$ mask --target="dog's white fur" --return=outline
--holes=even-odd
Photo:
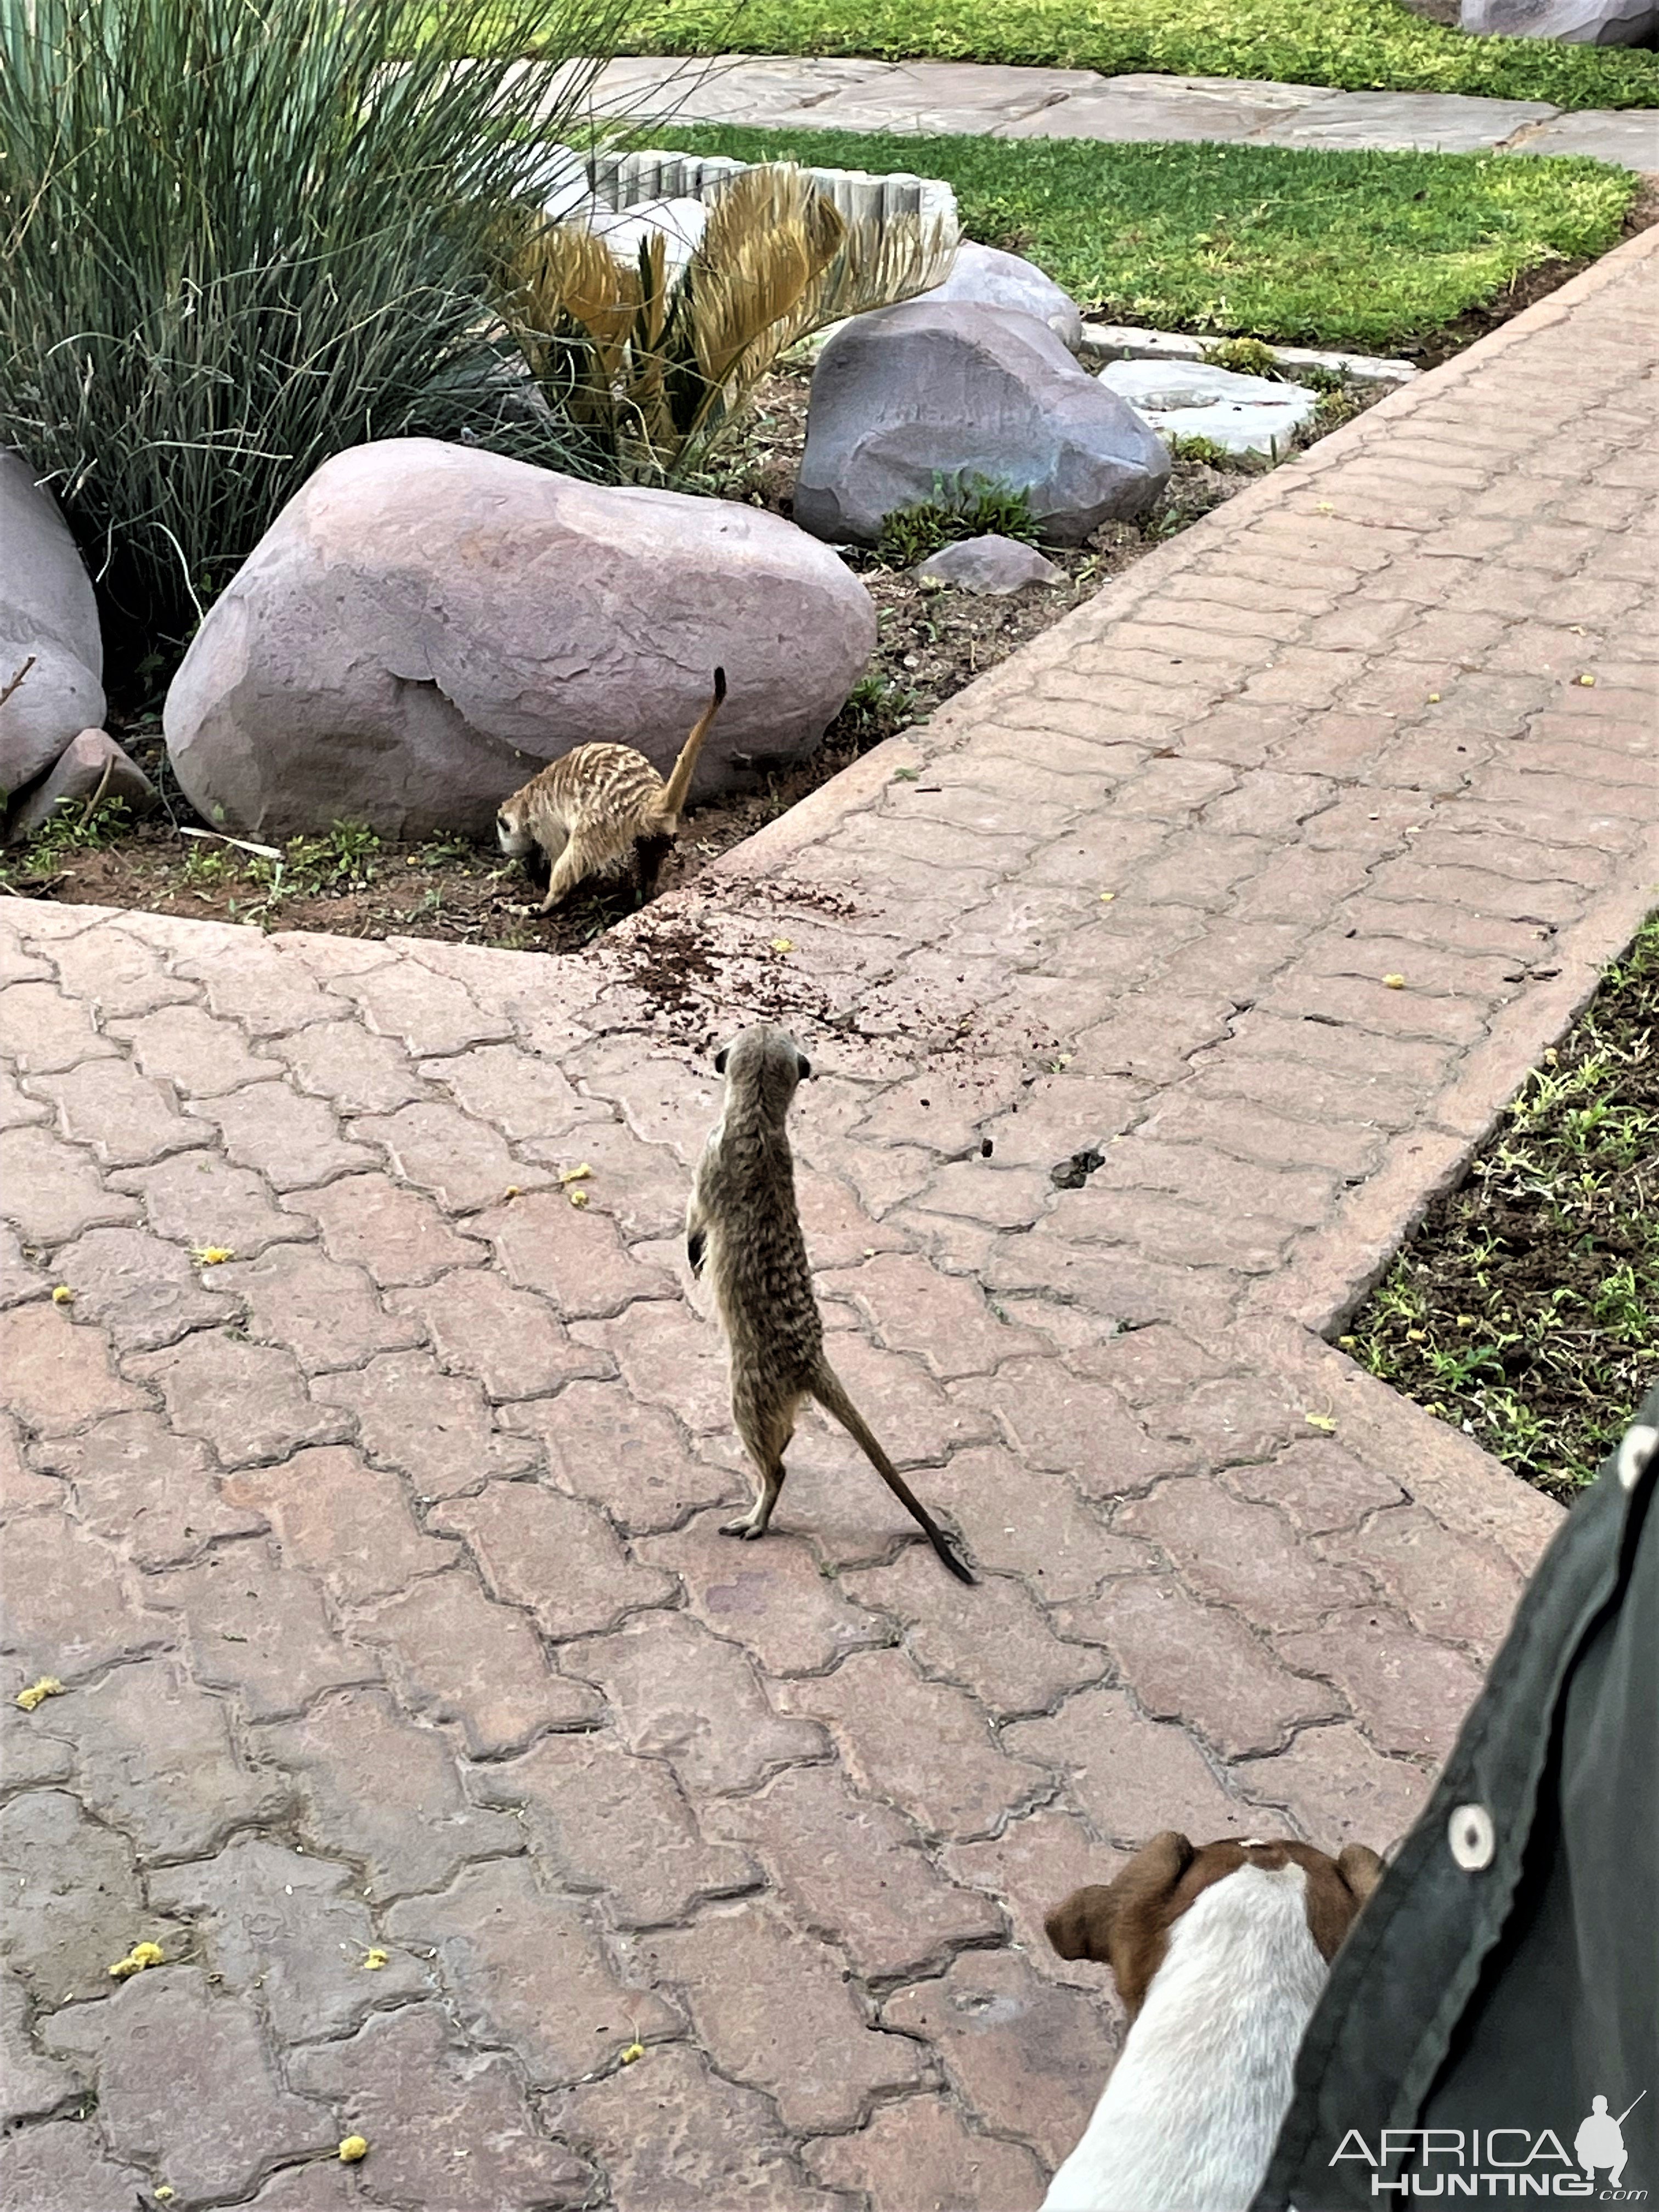
[[[1309,1927],[1306,1872],[1292,1863],[1273,1869],[1248,1864],[1205,1888],[1169,1929],[1168,1948],[1081,2141],[1055,2174],[1042,2212],[1245,2212],[1263,2176],[1291,2096],[1295,2054],[1327,1976],[1327,1964]]]

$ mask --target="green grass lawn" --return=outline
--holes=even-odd
[[[1585,160],[1046,141],[1017,142],[701,125],[647,131],[650,143],[753,160],[790,158],[820,166],[927,173],[953,185],[969,236],[1026,253],[1093,313],[1133,323],[1384,352],[1426,340],[1540,262],[1596,256],[1615,242],[1637,185],[1631,173]]]
[[[1340,88],[1443,92],[1548,101],[1565,109],[1659,106],[1659,55],[1526,40],[1474,39],[1419,19],[1395,0],[957,0],[950,7],[931,0],[644,0],[635,18],[636,52],[698,55],[730,52],[943,59],[1092,69],[1108,75],[1136,72],[1273,80]]]

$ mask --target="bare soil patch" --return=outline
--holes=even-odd
[[[1522,1087],[1458,1188],[1440,1199],[1340,1341],[1375,1374],[1477,1440],[1535,1486],[1566,1501],[1589,1480],[1637,1410],[1659,1356],[1659,915],[1605,978],[1593,1004]]]

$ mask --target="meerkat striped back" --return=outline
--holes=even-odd
[[[550,764],[501,804],[497,818],[499,842],[508,856],[527,860],[538,848],[550,862],[550,882],[541,910],[545,913],[583,880],[619,872],[637,859],[641,901],[652,896],[661,861],[678,834],[679,810],[688,792],[703,739],[726,694],[725,671],[716,669],[711,701],[689,736],[666,784],[644,755],[625,744],[594,743],[578,746]]]

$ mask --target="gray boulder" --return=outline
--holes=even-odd
[[[1152,507],[1170,474],[1168,451],[1133,409],[1079,366],[1048,326],[1031,315],[966,303],[916,301],[853,318],[825,347],[812,380],[805,446],[794,498],[793,516],[806,529],[832,542],[874,542],[888,514],[918,505],[970,495],[975,480],[1025,491],[1042,536],[1059,544],[1079,544],[1104,521],[1137,518]]]
[[[1659,0],[1462,0],[1458,27],[1466,33],[1539,38],[1607,46],[1650,45],[1659,40]]]
[[[981,595],[1008,596],[1033,585],[1049,586],[1063,580],[1066,572],[1028,544],[997,533],[988,533],[945,546],[915,566],[913,574]]]
[[[959,246],[952,272],[942,284],[919,296],[927,303],[964,302],[1032,314],[1048,325],[1070,350],[1077,351],[1082,343],[1082,315],[1077,304],[1037,266],[1018,256],[975,242],[965,241]]]
[[[843,702],[876,641],[870,595],[835,555],[777,516],[743,505],[652,489],[601,488],[475,448],[414,438],[372,443],[332,457],[282,511],[200,628],[170,689],[163,720],[171,760],[186,796],[216,826],[266,839],[318,830],[346,817],[395,837],[489,833],[499,800],[552,758],[587,740],[635,744],[665,772],[708,697],[714,667],[726,668],[730,693],[702,758],[696,792],[718,791],[750,760],[791,761],[811,750]]]
[[[8,842],[32,835],[62,805],[81,806],[101,793],[104,799],[120,799],[138,811],[154,802],[155,791],[149,778],[112,738],[101,729],[87,728],[72,739],[48,775],[18,803],[7,826]]]
[[[53,499],[38,485],[20,453],[0,451],[0,690],[3,692],[31,655],[34,663],[0,708],[0,801],[31,783],[49,769],[79,731],[101,721],[105,709],[100,629],[94,591],[72,538]]]

